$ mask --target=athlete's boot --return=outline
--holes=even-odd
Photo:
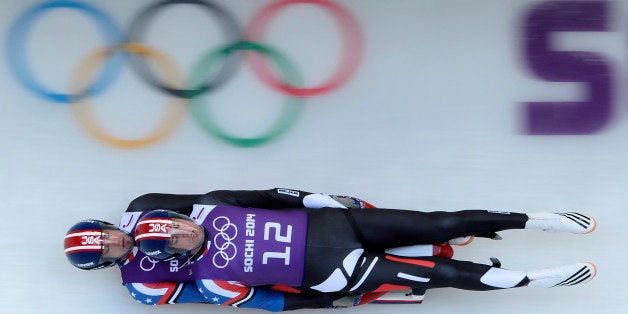
[[[589,262],[579,263],[552,268],[532,271],[528,271],[526,275],[530,281],[527,286],[532,287],[550,287],[571,286],[585,283],[593,279],[596,275],[597,271],[595,265]]]
[[[527,214],[529,218],[525,226],[526,229],[534,229],[548,231],[562,231],[580,234],[584,234],[592,232],[596,227],[596,220],[591,216],[579,213],[571,212],[566,213],[533,213]]]

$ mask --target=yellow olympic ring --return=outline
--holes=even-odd
[[[102,127],[92,111],[88,97],[83,98],[71,104],[72,112],[79,125],[92,136],[116,147],[128,149],[141,148],[162,141],[174,131],[181,123],[186,112],[186,100],[172,96],[165,113],[153,131],[143,138],[131,139],[124,139],[111,135]],[[135,43],[126,43],[110,48],[99,49],[85,57],[73,73],[70,82],[70,88],[73,93],[79,93],[89,86],[100,64],[114,53],[119,51],[123,51],[147,57],[155,62],[163,72],[164,76],[169,79],[169,84],[175,87],[185,87],[185,77],[178,71],[171,60],[165,55],[150,47]]]

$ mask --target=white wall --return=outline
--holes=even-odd
[[[613,72],[613,113],[606,128],[591,135],[536,136],[523,134],[523,102],[547,100],[564,101],[586,98],[586,85],[575,83],[547,83],[532,75],[526,67],[522,50],[525,16],[536,1],[464,0],[400,1],[339,1],[359,22],[364,38],[363,60],[349,82],[331,93],[305,99],[303,113],[293,127],[273,142],[250,148],[236,147],[204,133],[189,113],[168,139],[136,151],[112,147],[90,136],[75,122],[70,105],[43,99],[22,86],[9,67],[6,48],[10,28],[22,13],[39,1],[3,1],[0,5],[0,35],[5,49],[0,50],[0,194],[5,221],[0,229],[2,265],[0,307],[4,313],[194,313],[239,311],[202,305],[181,305],[152,308],[135,303],[121,285],[116,268],[97,272],[76,271],[66,260],[61,249],[63,236],[68,227],[82,218],[98,218],[115,222],[130,200],[147,192],[202,193],[216,189],[259,189],[280,186],[312,191],[359,196],[379,206],[425,210],[450,210],[480,208],[517,211],[574,210],[589,212],[598,218],[599,230],[588,236],[516,231],[503,232],[504,241],[480,240],[456,251],[456,258],[488,263],[491,256],[499,257],[507,269],[534,269],[585,260],[597,262],[599,273],[595,281],[583,286],[550,290],[528,289],[488,292],[472,292],[449,289],[431,290],[423,304],[410,306],[368,306],[343,311],[349,313],[376,313],[389,308],[399,313],[539,313],[619,313],[628,306],[624,286],[628,276],[622,265],[626,265],[626,188],[628,184],[626,99],[624,93],[628,71],[628,4],[618,1],[609,16],[608,32],[556,34],[551,38],[555,49],[593,51],[604,57]],[[86,16],[68,9],[50,11],[38,19],[26,41],[24,56],[36,77],[50,89],[67,90],[71,74],[84,56],[105,44],[93,22]],[[277,46],[293,59],[307,84],[318,84],[333,71],[341,49],[341,38],[328,13],[313,6],[296,6],[282,12],[273,23],[266,43]],[[107,91],[91,99],[95,113],[111,133],[123,137],[136,137],[153,128],[168,98],[139,79],[127,65]],[[278,114],[285,96],[263,85],[244,64],[235,78],[205,98],[224,127],[239,135],[250,136],[269,126]],[[222,44],[218,24],[188,6],[170,7],[155,17],[143,42],[169,55],[183,73],[189,73],[202,52]],[[136,14],[151,1],[85,1],[107,13],[124,30]],[[269,1],[218,1],[244,25]]]

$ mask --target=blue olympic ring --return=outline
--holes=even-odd
[[[112,22],[113,20],[95,7],[90,5],[73,1],[50,1],[36,6],[25,12],[16,22],[10,30],[7,41],[7,56],[10,69],[13,73],[28,89],[45,98],[60,103],[70,103],[84,97],[88,94],[97,94],[101,92],[109,85],[113,82],[113,78],[118,75],[122,68],[124,59],[122,55],[118,55],[109,59],[106,65],[93,85],[87,90],[75,95],[56,92],[47,88],[35,78],[28,64],[24,59],[25,53],[26,38],[32,27],[36,17],[37,17],[49,10],[61,8],[75,9],[83,12],[96,21],[97,25],[110,46],[118,45],[124,37],[122,31]]]

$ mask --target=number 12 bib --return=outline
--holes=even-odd
[[[190,217],[198,224],[204,227],[207,235],[206,251],[192,264],[195,279],[207,279],[231,281],[238,281],[248,286],[255,286],[273,284],[281,284],[293,286],[301,285],[304,271],[305,249],[307,230],[307,214],[301,211],[271,210],[230,206],[200,205],[194,205],[193,211]]]

